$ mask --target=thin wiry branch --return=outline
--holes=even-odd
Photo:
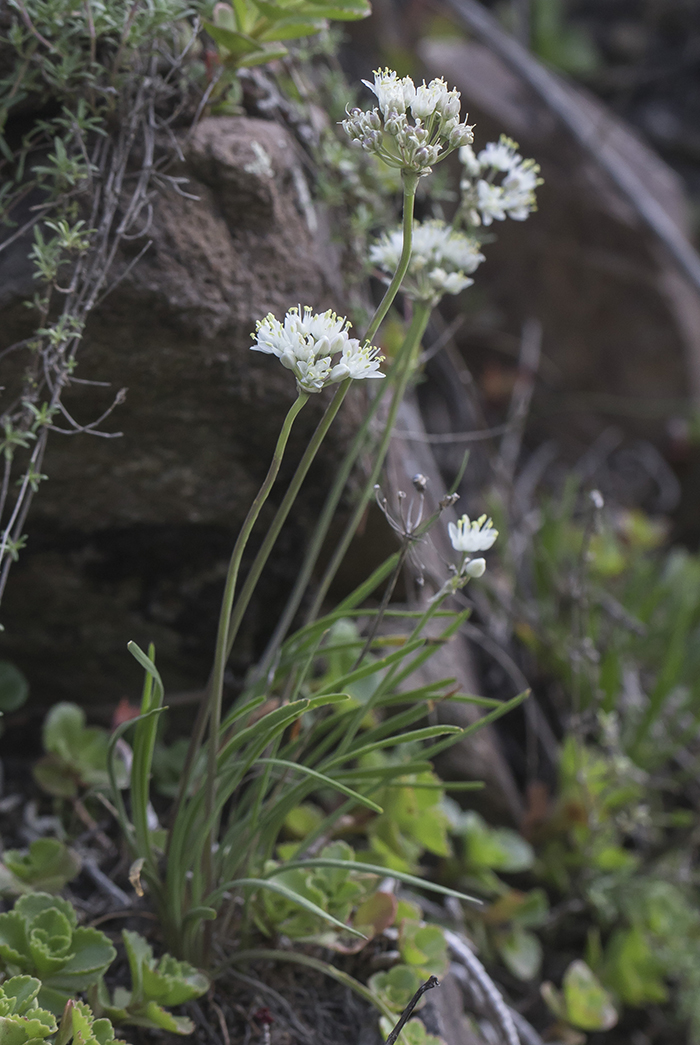
[[[94,84],[92,91],[117,97],[120,117],[114,135],[99,133],[85,137],[76,124],[70,135],[70,148],[79,155],[88,175],[56,199],[32,207],[32,217],[0,245],[0,251],[16,242],[51,212],[65,215],[67,202],[76,200],[82,210],[89,243],[73,260],[69,279],[52,279],[39,288],[37,334],[6,348],[0,357],[23,349],[31,351],[22,388],[12,392],[12,401],[0,416],[7,429],[4,443],[5,465],[0,487],[0,601],[4,591],[9,570],[21,545],[24,526],[38,484],[49,431],[67,435],[85,434],[116,439],[120,432],[106,432],[100,427],[123,401],[127,390],[120,390],[109,407],[96,420],[80,425],[61,400],[65,390],[74,384],[110,384],[76,378],[74,372],[88,314],[128,275],[152,244],[149,240],[118,277],[110,282],[109,277],[122,241],[144,238],[153,221],[153,201],[158,190],[166,186],[184,195],[183,179],[165,175],[163,167],[181,152],[167,122],[156,115],[156,105],[176,94],[170,81],[197,37],[194,33],[181,53],[168,57],[172,67],[165,77],[158,70],[158,56],[152,53],[131,72],[118,96],[114,87]],[[116,70],[140,0],[131,7],[115,64]],[[155,155],[159,133],[170,145],[166,155]],[[30,189],[20,185],[9,206],[17,206]],[[11,494],[13,475],[21,469],[16,494]],[[62,415],[69,427],[55,424],[56,415]],[[134,154],[141,156],[137,168],[132,167]],[[91,25],[90,0],[84,0]],[[57,293],[63,298],[57,310]]]

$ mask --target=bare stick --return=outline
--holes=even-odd
[[[436,976],[431,976],[427,981],[422,984],[406,1007],[397,1023],[387,1038],[385,1045],[393,1045],[397,1040],[400,1033],[412,1014],[415,1007],[422,996],[429,990],[440,985]]]

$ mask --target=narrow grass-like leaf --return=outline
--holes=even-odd
[[[250,887],[256,889],[265,889],[277,893],[311,913],[321,918],[340,929],[362,939],[368,939],[364,934],[336,918],[311,901],[297,893],[282,883],[272,881],[267,878],[247,878],[235,879],[225,883],[212,892],[207,898],[208,906],[217,907],[226,892],[241,888]],[[280,873],[285,870],[285,866],[278,869]]]
[[[390,667],[424,645],[424,639],[417,639],[400,649],[395,651],[383,658],[352,671],[338,679],[333,679],[332,687],[340,689],[345,688],[359,681]]]
[[[375,590],[391,573],[399,559],[400,552],[396,552],[385,560],[381,565],[374,570],[372,574],[337,606],[336,613],[342,616],[346,613],[348,609],[353,609],[368,598]]]
[[[339,779],[346,780],[356,778],[361,779],[376,778],[381,780],[399,775],[404,775],[432,771],[433,767],[429,761],[414,761],[389,766],[363,767],[343,771],[337,774]]]
[[[443,725],[427,727],[396,736],[391,736],[370,744],[353,747],[342,753],[329,759],[325,764],[326,770],[332,766],[346,761],[351,758],[358,758],[375,751],[388,747],[398,747],[404,744],[430,739],[436,736],[443,736],[447,734],[464,734],[462,727],[447,724]]]
[[[250,714],[266,702],[268,698],[263,695],[248,700],[239,706],[234,706],[228,714],[223,719],[221,725],[221,732],[223,734],[245,715]]]
[[[416,888],[425,890],[456,898],[481,905],[482,901],[465,893],[448,888],[410,874],[392,869],[358,861],[349,861],[338,859],[320,857],[289,861],[277,868],[272,869],[266,873],[267,880],[282,872],[293,868],[318,867],[334,867],[374,874],[382,878],[388,875]]]
[[[433,745],[422,752],[426,758],[433,759],[438,754],[459,740],[468,736],[506,714],[520,704],[531,692],[527,690],[508,701],[502,702],[499,707],[478,719],[473,723],[461,730],[461,737],[451,737],[446,740]]]
[[[279,766],[299,772],[314,779],[324,786],[340,792],[353,799],[358,803],[375,812],[380,814],[384,811],[379,805],[346,786],[336,779],[327,776],[305,765],[277,758],[259,758],[255,764],[260,765],[266,765]]]
[[[146,672],[141,708],[134,738],[130,788],[134,831],[138,856],[145,859],[149,878],[152,885],[161,881],[152,847],[148,818],[148,808],[150,797],[150,777],[157,730],[157,718],[148,713],[162,708],[164,695],[163,683],[153,660],[154,649],[151,644],[148,656],[132,641],[127,647]]]

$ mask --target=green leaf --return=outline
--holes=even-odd
[[[19,912],[13,911],[0,914],[0,961],[5,966],[17,966],[23,970],[27,970],[32,967],[26,921]]]
[[[85,714],[81,707],[64,701],[54,706],[45,718],[43,729],[43,741],[47,756],[34,766],[34,775],[40,785],[51,794],[61,797],[74,797],[80,788],[109,786],[107,759],[109,735],[105,729],[85,726]],[[122,775],[126,777],[126,770],[122,764]]]
[[[66,771],[65,764],[59,761],[53,756],[46,756],[38,761],[32,768],[34,778],[39,786],[51,796],[63,798],[73,798],[77,796],[79,789],[77,781],[72,773]]]
[[[640,926],[625,930],[621,928],[614,932],[606,948],[605,957],[605,981],[627,1004],[638,1007],[651,1003],[664,1003],[668,997],[668,991],[664,981],[665,966],[657,951],[652,945],[650,937]]]
[[[481,901],[464,893],[437,884],[400,871],[392,871],[392,876],[403,882],[416,888],[458,898],[473,903],[480,904]],[[291,862],[285,866],[284,870],[296,867],[332,866],[347,867],[347,861],[319,857]],[[360,861],[355,861],[352,865],[353,870],[366,872],[376,875],[381,878],[385,876],[385,868]],[[271,877],[279,872],[275,869],[266,873]]]
[[[297,18],[287,18],[278,21],[269,28],[259,34],[258,39],[263,42],[270,42],[301,38],[318,33],[324,28],[324,21],[313,21]]]
[[[13,664],[5,660],[0,660],[0,712],[9,713],[17,710],[24,705],[29,695],[29,684],[23,673]]]
[[[58,892],[69,881],[76,877],[81,868],[81,861],[78,855],[63,843],[55,839],[47,838],[40,838],[31,843],[27,852],[16,850],[6,850],[4,856],[5,866],[19,882],[20,888],[16,891],[23,891],[21,887],[25,886],[46,892]]]
[[[126,1045],[115,1039],[112,1025],[108,1019],[95,1017],[89,1005],[81,1001],[70,999],[63,1012],[58,1036],[55,1045],[66,1045],[73,1038],[76,1045]]]
[[[34,977],[24,976],[17,976],[7,979],[0,988],[3,1000],[12,1002],[11,1010],[13,1014],[22,1015],[31,1007],[37,996],[41,985],[40,981]]]
[[[324,786],[340,792],[353,799],[359,804],[377,813],[381,814],[384,810],[378,804],[336,780],[301,763],[293,762],[284,759],[270,758],[262,758],[257,760],[258,765],[262,764],[277,765],[303,774],[316,780]]]
[[[415,968],[399,964],[385,972],[379,972],[370,977],[368,984],[371,991],[392,1011],[398,1013],[402,1012],[423,981],[420,972]]]
[[[334,20],[358,20],[367,17],[371,14],[371,4],[365,0],[334,0],[330,3],[325,0],[319,0],[318,4],[311,0],[308,4],[308,10],[313,12],[316,17]]]
[[[542,948],[538,938],[532,933],[518,926],[514,926],[509,932],[497,935],[496,946],[500,955],[509,971],[518,979],[524,981],[532,980],[539,972],[542,960]]]
[[[0,915],[0,961],[38,977],[42,982],[37,1002],[58,1016],[62,1013],[69,995],[93,985],[117,955],[105,934],[96,929],[77,927],[77,916],[71,904],[61,898],[37,892],[21,897],[10,912]]]
[[[587,964],[581,960],[576,960],[569,965],[563,977],[563,993],[566,1010],[566,1020],[577,1028],[591,1031],[611,1029],[618,1022],[618,1016],[610,995],[602,986]]]
[[[238,887],[249,886],[259,889],[266,889],[277,893],[312,914],[348,933],[359,938],[364,938],[364,934],[336,918],[316,903],[308,899],[299,892],[286,886],[280,882],[263,878],[240,879],[225,883],[213,895]],[[281,868],[280,873],[287,874],[287,868]],[[323,899],[323,893],[319,890],[318,895]],[[208,900],[213,903],[212,896]],[[334,862],[341,865],[340,861]],[[308,884],[304,887],[308,890]]]
[[[442,931],[437,925],[426,925],[406,919],[402,923],[399,940],[399,951],[404,962],[409,965],[418,967],[422,980],[432,975],[440,977],[446,972],[449,962],[446,942]]]
[[[140,934],[124,929],[122,933],[131,973],[132,991],[116,987],[112,1001],[102,980],[91,994],[92,1002],[114,1022],[170,1031],[179,1034],[190,1034],[193,1028],[191,1021],[184,1017],[176,1017],[162,1006],[178,1005],[200,996],[208,990],[210,982],[205,975],[187,963],[178,961],[167,953],[156,962],[151,946]]]
[[[465,836],[465,854],[467,866],[471,868],[487,868],[508,872],[517,872],[530,869],[534,862],[534,853],[530,844],[515,831],[505,828],[490,828],[476,812],[468,811],[461,819],[457,831]]]
[[[234,55],[256,52],[261,48],[258,41],[248,34],[209,22],[205,20],[202,25],[215,42]]]
[[[288,54],[288,50],[282,46],[276,47],[272,46],[266,49],[258,51],[252,54],[247,55],[238,61],[238,66],[244,68],[265,64],[271,61],[284,57]]]
[[[398,901],[394,894],[381,891],[376,891],[357,907],[353,919],[353,926],[369,938],[378,935],[393,924],[397,915]]]

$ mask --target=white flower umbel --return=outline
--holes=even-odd
[[[319,392],[326,386],[347,379],[384,378],[378,368],[383,360],[378,349],[348,336],[349,322],[330,310],[321,314],[313,313],[310,306],[290,308],[282,323],[270,313],[257,323],[252,350],[277,356],[285,367],[294,373],[300,390],[307,393]],[[339,360],[334,363],[332,357],[341,352]]]
[[[416,222],[413,229],[412,252],[408,270],[401,290],[413,300],[435,305],[445,293],[457,294],[474,282],[470,277],[484,260],[479,243],[465,233],[457,231],[440,220],[431,220],[421,223]],[[370,261],[382,269],[388,278],[396,269],[403,245],[403,234],[400,227],[383,235],[369,250]]]
[[[489,143],[476,155],[470,143],[460,148],[460,160],[463,166],[461,211],[471,225],[489,226],[494,220],[501,221],[508,217],[520,221],[525,220],[536,207],[535,189],[543,182],[539,175],[539,167],[532,159],[524,159],[517,151],[519,145],[503,134],[498,143]]]
[[[473,140],[473,128],[460,120],[460,91],[449,89],[442,77],[416,87],[410,76],[399,78],[395,70],[375,70],[373,83],[363,81],[376,96],[378,107],[366,113],[357,107],[349,111],[342,125],[352,141],[367,151],[381,157],[387,164],[421,176],[429,174],[432,165],[445,157],[455,149],[470,144]]]
[[[472,522],[466,514],[458,520],[457,524],[450,522],[448,526],[449,537],[454,549],[464,553],[470,553],[489,550],[495,542],[498,536],[498,532],[493,526],[493,521],[484,514]]]

